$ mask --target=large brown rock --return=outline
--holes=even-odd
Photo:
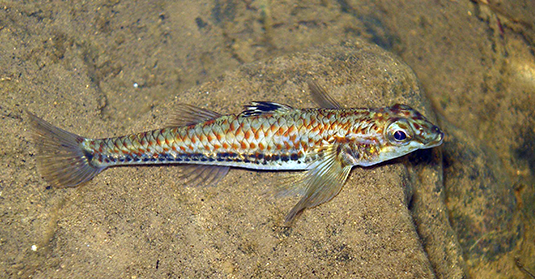
[[[363,277],[433,277],[436,270],[449,275],[460,274],[459,252],[436,247],[455,247],[456,243],[447,221],[441,196],[431,190],[441,192],[440,151],[428,151],[415,153],[410,160],[403,158],[372,168],[355,168],[341,194],[329,203],[305,212],[292,229],[282,228],[284,215],[297,200],[291,197],[279,198],[269,193],[275,192],[284,173],[233,170],[218,186],[206,188],[185,188],[174,178],[178,175],[177,166],[119,168],[107,170],[90,182],[76,189],[48,191],[56,209],[50,218],[56,222],[38,244],[40,257],[25,258],[32,266],[41,266],[38,270],[28,270],[43,276],[68,276],[87,273],[105,277],[146,276],[147,272],[175,276],[242,275],[326,276],[330,274]],[[174,103],[188,103],[216,110],[223,113],[239,113],[242,105],[254,100],[276,101],[298,107],[314,106],[307,92],[306,81],[315,77],[338,100],[349,107],[374,107],[403,103],[411,105],[433,119],[415,76],[405,64],[378,47],[358,41],[319,48],[266,61],[247,64],[216,79],[179,94],[176,100],[153,110],[153,114],[141,118],[132,130],[137,131],[159,127],[172,115]],[[441,209],[439,215],[429,219],[422,211],[428,207]],[[94,127],[95,132],[72,130],[87,136],[100,133],[106,127]],[[432,231],[420,230],[426,240],[424,247],[415,222],[421,227],[436,228]],[[436,260],[437,256],[449,259],[448,268]],[[411,200],[415,215],[413,220],[408,207]],[[46,259],[54,264],[42,266]],[[418,199],[412,199],[413,193],[418,193]],[[38,192],[43,187],[30,187]]]

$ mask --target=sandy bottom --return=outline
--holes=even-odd
[[[535,57],[535,8],[533,2],[469,1],[407,1],[387,3],[341,1],[314,3],[263,1],[226,1],[178,3],[171,1],[91,1],[87,3],[48,2],[44,4],[13,1],[0,6],[0,108],[2,115],[0,149],[0,271],[7,277],[116,277],[299,277],[410,278],[522,278],[534,273],[535,173]],[[112,168],[79,188],[53,189],[37,173],[34,147],[30,139],[25,109],[58,126],[81,135],[96,138],[122,135],[162,127],[172,115],[175,103],[187,103],[225,113],[240,113],[244,104],[254,100],[276,101],[297,107],[315,106],[306,91],[306,78],[318,78],[336,99],[350,107],[368,107],[407,103],[440,125],[447,135],[443,147],[413,154],[372,168],[354,168],[341,194],[327,204],[306,211],[293,228],[282,228],[284,216],[299,198],[273,195],[285,173],[233,170],[217,187],[185,188],[177,178],[181,168],[174,166]]]

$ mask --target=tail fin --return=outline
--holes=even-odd
[[[30,122],[33,130],[32,136],[39,153],[37,157],[38,169],[40,173],[49,184],[58,187],[73,187],[90,180],[100,172],[104,168],[91,165],[91,154],[82,148],[81,144],[84,140],[84,138],[56,127],[27,111],[30,118]]]

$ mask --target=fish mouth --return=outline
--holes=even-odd
[[[435,139],[429,142],[428,144],[428,148],[434,147],[438,146],[442,144],[444,139],[444,134],[438,127],[434,127],[436,128],[436,134]]]
[[[432,126],[434,127],[431,127],[429,133],[421,138],[420,142],[422,145],[421,149],[425,149],[432,148],[438,146],[440,146],[443,142],[445,134],[436,126]]]

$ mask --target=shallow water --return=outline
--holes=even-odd
[[[427,277],[456,278],[466,273],[475,278],[508,277],[519,278],[535,271],[534,252],[534,105],[535,78],[533,2],[441,1],[406,1],[393,3],[364,1],[321,1],[317,3],[216,1],[196,2],[151,1],[136,3],[113,1],[70,3],[53,1],[46,4],[7,2],[0,11],[0,104],[4,123],[1,141],[0,208],[2,216],[0,230],[0,267],[8,277],[85,277],[86,273],[98,277],[239,277],[296,276]],[[76,189],[50,189],[35,170],[35,150],[30,142],[23,110],[29,110],[62,128],[91,137],[111,136],[155,128],[164,123],[175,102],[190,103],[225,113],[238,113],[244,103],[253,100],[279,101],[298,107],[314,106],[299,82],[306,74],[315,73],[331,85],[333,97],[355,106],[386,105],[402,100],[436,115],[447,136],[444,146],[434,153],[421,153],[372,169],[355,168],[341,194],[328,204],[307,211],[292,230],[281,229],[283,217],[296,200],[289,197],[279,199],[269,193],[279,174],[236,170],[218,186],[200,189],[180,187],[175,167],[119,168],[107,171],[91,182]],[[419,88],[390,68],[383,77],[393,86],[375,85],[370,77],[353,75],[356,69],[324,68],[295,56],[279,57],[320,45],[338,45],[344,40],[363,39],[399,56],[415,71],[426,98],[420,98]],[[364,68],[365,59],[349,61]],[[293,66],[300,70],[286,72],[278,69]]]

